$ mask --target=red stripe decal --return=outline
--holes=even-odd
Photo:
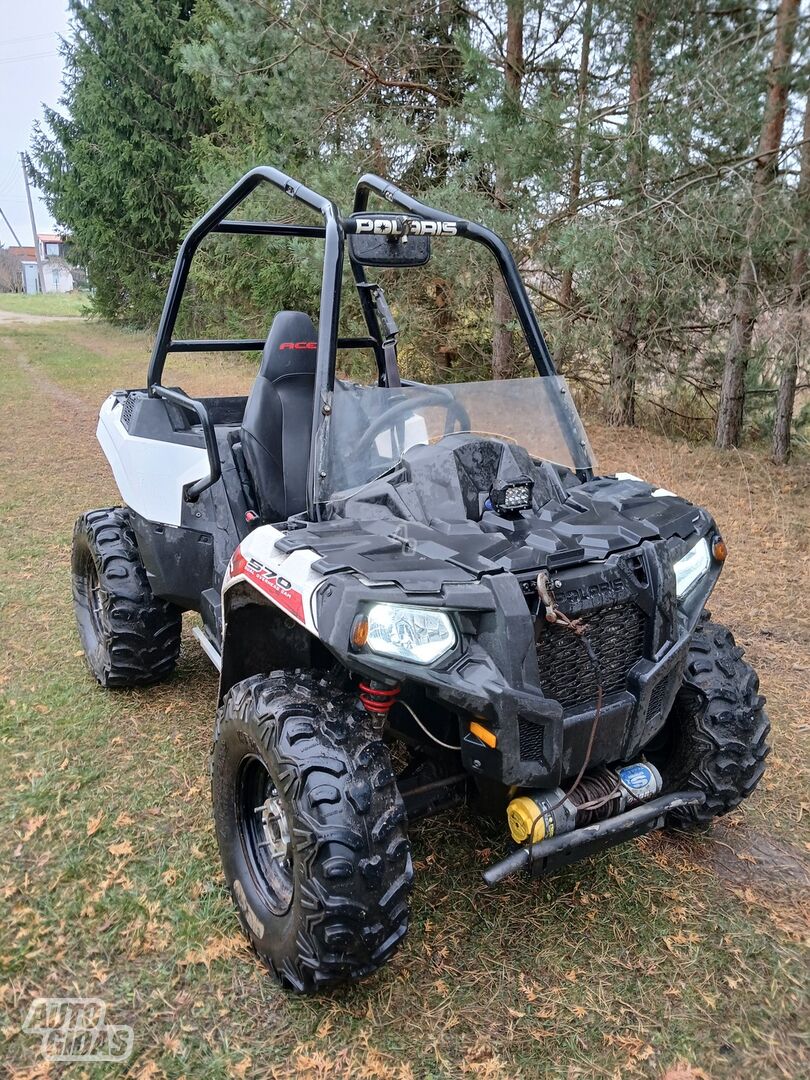
[[[229,577],[244,575],[260,591],[266,595],[276,604],[289,612],[301,622],[305,623],[303,600],[302,594],[292,586],[291,582],[280,574],[253,558],[246,559],[238,548],[232,556],[229,568]]]

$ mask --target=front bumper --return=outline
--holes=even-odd
[[[517,872],[528,871],[532,877],[539,877],[559,866],[580,860],[609,847],[664,826],[667,814],[677,809],[705,803],[705,793],[694,790],[686,790],[664,795],[600,822],[520,848],[483,871],[483,878],[488,885],[492,885]]]

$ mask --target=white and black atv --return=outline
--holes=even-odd
[[[412,873],[408,821],[467,798],[479,813],[505,816],[514,842],[508,854],[483,873],[489,884],[518,869],[537,875],[618,841],[667,825],[699,825],[738,806],[763,776],[769,727],[755,675],[729,633],[703,612],[725,556],[725,546],[708,512],[630,475],[595,476],[588,441],[564,382],[557,375],[509,250],[491,230],[425,206],[374,175],[359,180],[352,215],[275,169],[252,170],[194,226],[180,249],[144,389],[116,391],[102,405],[97,433],[120,490],[124,507],[87,512],[76,523],[72,564],[76,616],[91,672],[104,687],[133,687],[167,677],[179,657],[182,611],[199,612],[198,641],[221,674],[211,771],[215,824],[224,870],[242,925],[261,957],[285,986],[307,992],[373,972],[391,956],[407,930]],[[417,267],[429,260],[431,240],[483,244],[499,265],[537,374],[532,378],[428,386],[399,377],[396,324],[379,285],[366,279],[367,267]],[[194,251],[211,232],[311,238],[324,245],[323,277],[317,330],[308,314],[286,310],[275,315],[266,340],[174,340],[173,329]],[[194,398],[162,384],[166,356],[174,351],[251,350],[262,356],[249,397]],[[321,216],[311,226],[230,220],[228,214],[260,183],[271,184]],[[338,337],[344,246],[348,255],[369,335]],[[338,349],[368,350],[378,373],[369,386],[336,377]],[[394,212],[368,211],[371,194],[385,199]],[[397,741],[398,774],[388,748]]]

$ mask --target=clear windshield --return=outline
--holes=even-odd
[[[337,380],[320,478],[321,501],[330,501],[350,493],[391,469],[413,445],[433,443],[449,435],[465,432],[513,441],[525,449],[533,459],[550,461],[575,470],[592,467],[593,459],[587,437],[564,379],[556,376],[383,389]]]

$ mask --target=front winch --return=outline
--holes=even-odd
[[[576,807],[561,789],[524,795],[512,800],[507,807],[507,820],[512,837],[517,843],[535,842],[569,831],[575,827],[576,817]]]
[[[639,762],[616,770],[604,768],[583,777],[579,784],[568,793],[560,789],[527,793],[512,800],[507,807],[507,820],[512,838],[519,844],[538,842],[605,819],[657,796],[662,788],[662,780],[659,772],[652,764]]]

